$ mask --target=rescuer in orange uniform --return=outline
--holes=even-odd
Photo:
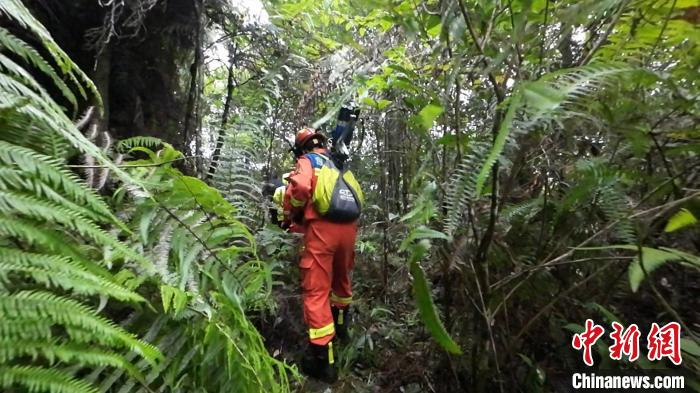
[[[302,364],[302,370],[309,375],[333,383],[337,378],[337,373],[334,366],[333,339],[337,334],[343,340],[347,335],[348,312],[352,297],[350,274],[354,264],[354,250],[357,228],[357,221],[343,222],[333,222],[320,215],[316,210],[311,200],[316,186],[317,176],[325,161],[330,159],[326,146],[326,136],[306,127],[298,132],[295,139],[295,147],[303,154],[298,158],[295,171],[289,177],[289,183],[285,193],[285,210],[290,212],[291,217],[300,216],[303,212],[304,245],[300,260],[304,319],[309,329],[309,347]]]

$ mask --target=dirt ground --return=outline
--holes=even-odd
[[[352,309],[351,341],[345,345],[335,343],[339,380],[332,386],[307,377],[295,388],[300,392],[336,392],[340,393],[361,392],[411,392],[434,391],[430,368],[426,363],[426,354],[431,354],[431,345],[426,336],[416,336],[416,332],[421,332],[410,295],[410,280],[406,271],[398,266],[388,288],[379,285],[379,272],[375,264],[367,263],[359,257],[353,274],[354,298]],[[259,328],[264,338],[269,352],[276,358],[295,365],[299,364],[307,344],[306,327],[303,321],[298,268],[290,263],[278,280],[284,284],[276,286],[273,292],[278,308],[275,315],[267,316],[259,322]]]

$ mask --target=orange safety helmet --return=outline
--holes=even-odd
[[[319,138],[319,142],[324,144],[327,140],[326,136],[322,134],[311,128],[306,127],[308,128],[304,128],[297,132],[294,143],[296,148],[303,148],[310,141],[315,138]]]

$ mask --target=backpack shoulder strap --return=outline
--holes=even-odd
[[[329,163],[332,167],[336,167],[335,166],[330,158],[323,154],[319,153],[308,153],[304,155],[311,163],[314,169],[319,169],[325,165],[323,164]]]

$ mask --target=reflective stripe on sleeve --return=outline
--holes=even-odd
[[[282,205],[286,186],[279,186],[275,191],[273,195],[273,202],[281,206]]]
[[[305,201],[298,200],[293,197],[291,197],[290,200],[290,202],[292,206],[297,208],[299,207],[303,207],[305,203]]]
[[[338,296],[334,293],[331,293],[330,299],[331,301],[339,304],[348,305],[352,303],[352,296],[346,297],[342,297]]]
[[[310,327],[309,331],[309,335],[310,339],[315,339],[333,334],[334,334],[335,330],[334,329],[334,324],[332,321],[331,323],[323,327],[315,329]]]
[[[277,211],[277,220],[281,222],[282,220],[283,222],[285,217],[284,213],[284,210],[282,208],[278,208]]]

